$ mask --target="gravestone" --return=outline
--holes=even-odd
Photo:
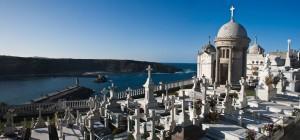
[[[135,139],[136,140],[141,140],[140,125],[140,119],[142,116],[139,111],[139,109],[135,109],[135,114],[132,116],[130,116],[132,120],[135,120],[134,131],[133,135]]]

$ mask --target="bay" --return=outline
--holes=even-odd
[[[26,77],[21,78],[5,79],[0,80],[0,101],[9,104],[22,104],[39,97],[56,91],[58,90],[62,90],[67,87],[75,84],[75,77]],[[147,77],[147,73],[112,73],[107,75],[109,80],[113,82],[117,88],[118,92],[126,89],[129,87],[133,89],[140,88],[144,83]],[[153,80],[157,85],[160,81],[165,83],[170,82],[181,80],[189,79],[195,75],[196,66],[195,64],[175,63],[167,63],[169,64],[183,69],[183,72],[171,73],[153,73]],[[99,93],[103,88],[110,86],[110,82],[102,83],[97,83],[93,82],[96,78],[86,77],[79,77],[80,85],[93,89],[95,93]]]

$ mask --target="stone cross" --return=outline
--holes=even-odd
[[[150,118],[149,118],[151,121],[151,128],[150,139],[152,140],[157,139],[157,136],[155,134],[155,123],[158,119],[159,121],[159,117],[156,116],[155,110],[151,109],[150,112]]]
[[[140,113],[138,108],[136,109],[135,110],[135,115],[131,116],[132,117],[130,118],[135,120],[134,132],[133,135],[135,139],[136,140],[141,140],[140,125],[140,119],[142,116]]]
[[[109,120],[108,116],[109,118],[108,113],[108,109],[106,107],[105,109],[104,113],[105,111],[104,122],[105,128],[106,128],[110,127],[108,126],[109,124]]]
[[[109,86],[110,99],[112,100],[117,98],[115,94],[116,94],[115,89],[116,89],[113,82],[112,81],[110,88]]]
[[[154,96],[154,84],[151,77],[151,73],[152,69],[150,65],[149,65],[147,69],[148,71],[148,77],[144,85],[143,85],[145,93],[144,102],[143,107],[145,111],[146,109],[146,113],[147,111],[146,106],[148,106],[148,108],[153,108],[157,106],[157,102]]]
[[[175,108],[176,110],[175,103],[175,98],[176,97],[172,96],[171,101],[171,126],[170,131],[174,131],[172,130],[174,129],[176,125],[175,118],[176,112]]]
[[[181,105],[182,111],[180,115],[181,125],[183,127],[185,127],[187,122],[187,116],[186,118],[187,115],[185,111],[185,93],[183,90],[183,97]]]
[[[91,97],[90,97],[88,101],[88,104],[91,111],[95,106],[95,99]]]
[[[203,75],[202,80],[202,104],[201,115],[200,115],[203,119],[209,110],[208,107],[208,105],[206,99],[207,87],[208,85],[207,80]]]
[[[234,11],[235,9],[233,5],[232,5],[230,9],[231,13],[231,19],[233,19],[234,15]]]
[[[151,76],[151,72],[153,69],[152,70],[151,65],[148,65],[148,68],[146,69],[148,72],[148,78],[152,77]]]

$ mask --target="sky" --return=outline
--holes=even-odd
[[[0,55],[7,55],[31,57],[34,56],[56,58],[111,59],[127,59],[162,62],[191,63],[195,63],[197,51],[204,45],[208,43],[208,36],[214,39],[217,33],[218,29],[230,19],[230,6],[234,3],[235,9],[234,16],[235,20],[246,28],[249,37],[253,40],[256,35],[258,38],[258,42],[266,51],[287,50],[287,38],[292,38],[292,49],[299,49],[300,41],[300,1],[298,0],[0,0]]]

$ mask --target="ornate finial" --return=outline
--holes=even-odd
[[[292,40],[290,39],[287,40],[288,44],[288,51],[290,51],[291,43]]]
[[[211,40],[211,36],[208,36],[209,42],[210,45],[212,43],[210,42]]]
[[[231,20],[233,20],[234,16],[234,11],[235,9],[233,5],[232,5],[230,9],[231,13]]]

